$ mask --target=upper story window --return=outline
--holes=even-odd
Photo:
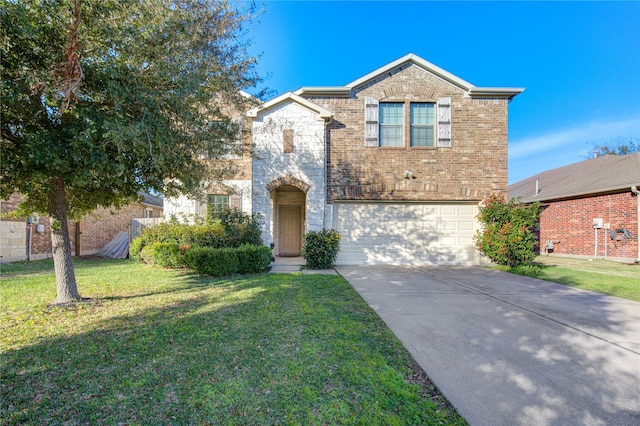
[[[395,146],[400,147],[404,146],[404,103],[379,103],[379,146]]]
[[[435,134],[434,130],[435,122],[435,105],[432,103],[410,103],[410,146],[415,147],[435,147]]]
[[[452,146],[451,131],[452,124],[451,115],[451,98],[443,98],[435,102],[392,102],[384,103],[370,97],[365,97],[365,113],[364,144],[368,147],[432,147],[443,148]],[[408,131],[409,141],[404,137]],[[408,108],[409,113],[405,114]]]

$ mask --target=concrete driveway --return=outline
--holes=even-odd
[[[401,340],[430,378],[471,425],[640,425],[640,303],[580,290],[547,282],[481,268],[367,266],[337,268]]]

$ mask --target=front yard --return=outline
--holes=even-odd
[[[3,265],[0,282],[1,364],[1,424],[461,424],[465,422],[431,384],[391,332],[344,279],[338,276],[289,274],[261,274],[221,279],[204,278],[190,273],[142,266],[125,260],[75,260],[80,293],[92,300],[67,309],[46,307],[56,294],[51,261]]]

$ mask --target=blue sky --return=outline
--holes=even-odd
[[[590,154],[594,143],[610,142],[620,137],[640,137],[640,2],[469,2],[295,1],[256,1],[257,6],[265,10],[250,26],[248,36],[252,41],[251,53],[263,55],[259,62],[260,73],[266,78],[263,84],[276,95],[305,86],[323,86],[344,85],[408,53],[413,53],[477,86],[522,87],[527,89],[512,101],[509,108],[509,184],[543,171],[580,161]]]

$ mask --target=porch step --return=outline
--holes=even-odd
[[[287,273],[300,272],[301,268],[301,265],[282,265],[272,264],[271,268],[270,273]]]
[[[328,269],[316,269],[318,270],[310,269],[302,269],[302,265],[284,265],[272,264],[269,273],[301,273],[307,275],[321,274],[326,275],[338,275],[334,268]]]

